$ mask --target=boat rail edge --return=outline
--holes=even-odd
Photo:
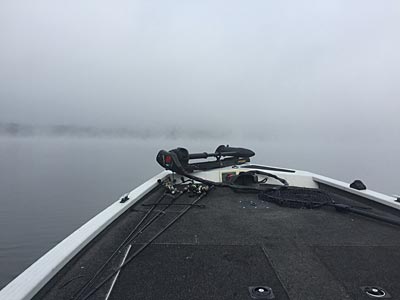
[[[364,190],[358,190],[351,188],[348,183],[347,183],[317,174],[312,174],[312,177],[315,182],[324,184],[338,189],[358,196],[368,199],[387,206],[400,210],[400,204],[397,200],[397,198],[393,197],[377,192],[368,189]]]

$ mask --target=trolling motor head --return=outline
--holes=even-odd
[[[237,148],[221,145],[212,153],[205,153],[207,152],[189,154],[188,150],[184,148],[177,148],[169,151],[161,150],[158,152],[156,159],[159,164],[166,169],[178,173],[182,174],[187,172],[191,172],[195,170],[207,170],[229,166],[242,164],[250,161],[250,158],[256,154],[252,151],[244,148]],[[211,157],[215,157],[216,161],[209,161],[193,163],[189,163],[189,160],[194,159],[205,159]],[[220,158],[224,157],[224,159]]]
[[[162,150],[161,149],[158,153],[156,159],[159,164],[166,169],[174,172],[179,173],[185,172],[185,166],[187,166],[188,162],[188,151],[184,148],[179,148],[168,151]]]

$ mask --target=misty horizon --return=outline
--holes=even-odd
[[[12,122],[6,123],[0,123],[0,136],[23,137],[45,136],[52,137],[88,137],[109,138],[113,137],[120,138],[127,138],[144,139],[164,137],[170,139],[174,139],[186,137],[188,138],[193,137],[197,139],[202,138],[212,139],[225,137],[231,134],[228,132],[224,132],[220,130],[206,130],[199,128],[200,129],[185,130],[185,128],[170,127],[162,130],[153,128],[109,128],[89,126],[83,126],[68,124],[40,125],[24,124]]]
[[[320,128],[309,128],[306,132],[301,129],[289,128],[273,128],[269,127],[263,128],[254,128],[250,126],[233,128],[225,127],[218,128],[198,127],[194,127],[190,124],[181,126],[169,126],[161,128],[156,126],[108,127],[87,126],[70,124],[55,124],[39,125],[23,123],[9,122],[0,122],[0,137],[65,137],[88,138],[107,138],[138,139],[140,140],[161,138],[173,140],[183,139],[184,140],[219,140],[221,144],[231,140],[242,142],[250,142],[253,140],[269,142],[294,142],[299,141],[320,143],[323,142],[328,143],[345,142],[350,144],[359,143],[368,143],[372,140],[367,128],[363,131],[357,131],[351,128],[343,128],[347,131],[337,135],[333,132],[326,132],[320,131]],[[374,143],[375,141],[388,142],[390,146],[396,143],[393,140],[393,135],[385,134],[373,138]]]

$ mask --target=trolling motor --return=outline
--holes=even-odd
[[[239,165],[250,161],[250,157],[254,156],[255,154],[252,150],[241,148],[232,147],[221,145],[212,153],[205,152],[201,153],[194,153],[190,154],[186,148],[177,148],[169,151],[161,150],[158,152],[156,159],[159,164],[166,169],[180,174],[190,172],[197,170],[209,170],[228,166]],[[189,163],[189,160],[200,159],[206,159],[211,157],[215,157],[216,161],[210,161]]]
[[[196,170],[209,170],[229,166],[239,165],[250,161],[250,158],[256,154],[252,151],[244,148],[237,148],[221,145],[216,150],[214,153],[197,153],[189,154],[188,150],[184,148],[178,148],[168,151],[162,150],[158,152],[156,159],[161,166],[176,173],[184,176],[193,181],[199,182],[211,188],[216,187],[227,187],[232,189],[237,192],[257,192],[264,191],[268,189],[278,189],[283,188],[289,185],[286,180],[277,176],[277,175],[258,170],[254,170],[246,172],[242,172],[238,175],[231,178],[233,179],[225,182],[212,181],[204,178],[198,177],[190,173]],[[268,177],[274,178],[283,184],[280,186],[272,188],[261,184],[266,182]],[[189,160],[210,158],[208,157],[215,157],[216,161],[210,161],[189,163]],[[259,182],[256,174],[267,176]]]

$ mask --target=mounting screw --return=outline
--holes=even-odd
[[[248,288],[250,295],[251,298],[253,299],[264,300],[275,299],[274,293],[273,292],[271,288],[267,286],[252,286]]]
[[[386,290],[381,287],[377,286],[364,286],[359,288],[370,298],[373,298],[378,299],[376,298],[383,299],[387,299],[391,298],[391,296]]]

